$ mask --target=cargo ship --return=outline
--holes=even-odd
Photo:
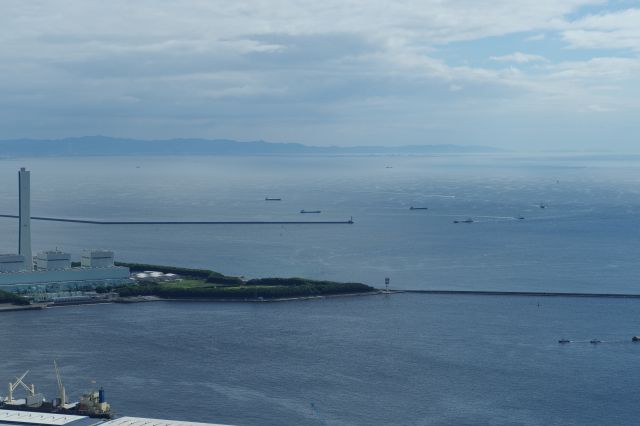
[[[70,403],[67,400],[66,391],[56,362],[54,361],[56,373],[58,392],[58,396],[51,401],[46,401],[42,393],[37,393],[34,384],[27,385],[24,380],[29,371],[15,378],[15,382],[8,383],[8,397],[0,397],[0,425],[43,426],[231,426],[217,423],[203,423],[187,421],[120,416],[113,415],[110,406],[105,400],[105,394],[102,388],[83,394],[79,401]],[[14,398],[17,390],[24,390],[26,394],[24,398]]]
[[[51,401],[47,401],[43,394],[36,392],[35,384],[28,385],[23,381],[29,372],[29,370],[17,377],[15,382],[8,383],[8,396],[4,398],[0,397],[0,409],[31,412],[84,416],[92,418],[105,419],[111,419],[112,417],[110,404],[106,402],[104,389],[94,390],[84,393],[78,401],[70,403],[67,398],[66,392],[57,363],[54,363],[56,373],[58,392],[58,396]],[[14,398],[14,392],[21,388],[26,392],[25,398]]]
[[[279,201],[283,200],[281,198],[265,197],[265,201]]]
[[[465,220],[455,220],[452,222],[456,224],[463,223],[472,223],[475,221],[471,218],[469,218]]]
[[[308,213],[315,214],[319,214],[322,212],[319,210],[300,210],[300,213],[303,214],[310,214]]]

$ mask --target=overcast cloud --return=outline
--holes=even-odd
[[[321,0],[258,0],[239,2],[211,0],[30,0],[0,0],[0,138],[33,137],[47,138],[97,134],[143,138],[197,137],[298,142],[317,145],[406,144],[441,143],[480,144],[519,149],[593,149],[636,150],[640,123],[640,5],[637,1],[558,0],[420,0]]]

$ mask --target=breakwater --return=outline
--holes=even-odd
[[[399,292],[412,293],[451,295],[467,295],[490,296],[511,296],[534,297],[572,297],[595,298],[629,298],[640,299],[640,294],[606,293],[590,293],[568,292],[536,292],[514,291],[485,291],[463,290],[398,290]]]
[[[284,225],[333,224],[354,224],[353,218],[347,220],[323,221],[108,221],[62,218],[32,216],[30,220],[86,224],[101,225],[255,225],[278,224]],[[18,219],[20,216],[14,215],[0,214],[0,218],[9,218]]]

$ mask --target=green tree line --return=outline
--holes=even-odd
[[[188,288],[178,287],[173,287],[169,285],[152,283],[120,287],[113,289],[122,297],[151,295],[163,298],[186,299],[245,299],[262,298],[266,299],[311,296],[339,294],[362,293],[374,291],[372,287],[358,283],[342,283],[321,282],[296,285],[247,286],[233,287],[192,287]]]
[[[16,305],[28,305],[29,301],[26,299],[13,293],[8,292],[0,290],[0,303],[8,303]]]

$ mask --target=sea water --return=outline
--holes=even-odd
[[[380,287],[389,276],[392,288],[612,292],[636,292],[640,270],[640,227],[640,161],[597,158],[502,156],[390,157],[200,157],[25,159],[0,161],[0,213],[17,214],[17,169],[26,165],[32,172],[32,215],[112,220],[347,220],[353,216],[354,225],[188,225],[102,226],[33,221],[32,230],[34,251],[58,247],[71,252],[77,260],[82,248],[101,247],[115,250],[118,260],[208,268],[244,277],[293,276],[363,282]],[[0,218],[0,250],[13,253],[17,246],[17,220]],[[299,214],[301,210],[321,210],[322,214]],[[475,223],[452,223],[472,217]],[[280,197],[283,201],[265,201],[265,197]],[[425,210],[409,210],[410,206],[429,208]]]
[[[370,296],[284,303],[251,303],[157,302],[144,304],[81,306],[2,314],[0,332],[0,373],[6,382],[30,368],[28,381],[51,397],[57,393],[53,359],[61,366],[67,392],[74,398],[87,389],[102,385],[116,414],[251,425],[637,425],[638,382],[640,346],[629,338],[638,331],[639,307],[636,300],[422,295],[402,294],[391,296]],[[575,343],[557,344],[558,338],[569,338]],[[604,341],[598,345],[587,343],[594,337]]]
[[[639,302],[633,300],[402,295],[286,303],[240,304],[200,303],[166,303],[72,307],[1,315],[0,374],[7,379],[31,367],[33,380],[53,394],[52,358],[63,365],[69,389],[85,389],[93,378],[108,388],[110,400],[121,414],[246,424],[634,424],[638,386],[634,380],[640,348],[629,341],[637,331]],[[82,248],[111,248],[120,260],[208,268],[243,277],[293,276],[363,282],[380,287],[389,276],[392,288],[638,293],[639,262],[640,164],[637,158],[556,155],[550,156],[498,155],[425,157],[266,157],[7,159],[0,161],[0,213],[17,214],[17,171],[22,165],[32,170],[32,214],[38,216],[115,220],[343,220],[353,216],[353,225],[186,225],[103,226],[33,221],[33,251],[58,247],[78,255]],[[17,220],[4,218],[0,222],[0,251],[14,252],[17,245]],[[323,211],[318,215],[300,215],[300,209]],[[558,338],[569,338],[577,342],[559,346]],[[598,346],[587,343],[594,337],[606,341]],[[266,196],[283,198],[280,202],[264,201]],[[471,217],[474,223],[452,223]]]

